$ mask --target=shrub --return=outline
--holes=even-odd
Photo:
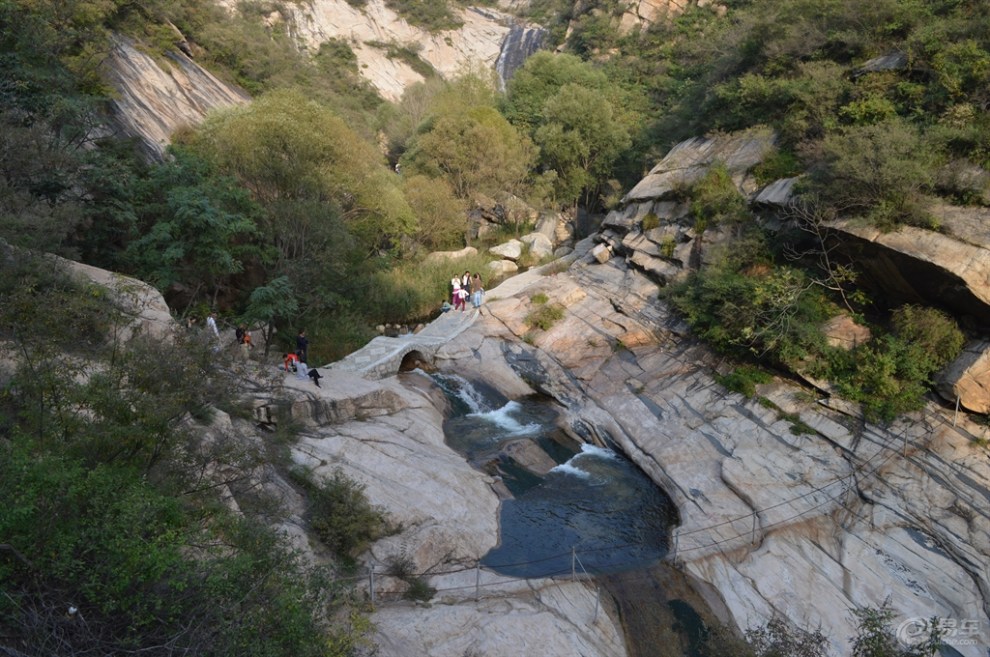
[[[446,30],[456,29],[463,24],[453,12],[447,0],[386,0],[386,5],[412,24],[423,28],[434,33]]]
[[[963,346],[965,338],[954,319],[939,310],[912,305],[906,305],[894,311],[892,319],[893,332],[912,347],[919,365],[931,374],[958,356]]]
[[[330,477],[319,483],[314,482],[308,473],[294,472],[294,479],[306,489],[310,499],[308,517],[310,525],[322,542],[340,558],[348,562],[372,541],[385,535],[388,529],[387,520],[382,509],[371,505],[364,494],[364,487],[346,476],[339,470],[335,470]]]
[[[655,213],[651,212],[645,215],[642,220],[641,225],[642,229],[644,232],[655,229],[659,226],[660,222],[659,217]]]
[[[932,376],[938,369],[955,358],[961,350],[964,338],[953,320],[937,310],[907,305],[895,311],[892,321],[893,333],[879,338],[848,353],[832,353],[830,366],[826,376],[837,382],[840,392],[851,399],[862,402],[865,415],[871,420],[889,422],[901,414],[921,408]]]
[[[810,179],[812,190],[818,192],[825,203],[839,216],[856,216],[865,218],[880,227],[889,229],[899,224],[930,226],[932,221],[925,209],[926,193],[933,188],[937,156],[917,129],[900,119],[893,119],[884,122],[862,126],[853,126],[841,132],[827,136],[821,143],[820,156],[821,166],[814,168]]]
[[[802,361],[818,351],[823,341],[818,328],[828,315],[827,304],[820,290],[809,282],[807,276],[799,270],[789,267],[772,265],[767,258],[762,242],[753,243],[737,242],[732,253],[725,255],[721,261],[691,275],[684,282],[670,287],[667,293],[673,305],[685,318],[696,333],[722,351],[743,353],[777,362],[793,369],[799,367]]]
[[[744,199],[732,179],[731,175],[724,164],[717,164],[709,169],[704,178],[695,184],[691,191],[691,211],[697,225],[712,226],[723,224],[736,224],[741,223],[751,217]]]
[[[716,375],[716,381],[731,391],[742,394],[748,398],[752,398],[756,392],[756,385],[761,384],[769,383],[772,379],[771,375],[767,372],[756,367],[745,365],[735,369],[729,374],[724,376]]]
[[[530,297],[530,301],[534,304],[539,305],[545,304],[549,301],[549,297],[544,293],[540,292],[535,294]]]
[[[565,308],[558,304],[544,304],[529,312],[523,321],[528,325],[546,331],[550,330],[555,323],[564,317],[565,312]]]

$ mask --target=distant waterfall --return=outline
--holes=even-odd
[[[495,67],[498,74],[500,87],[504,89],[506,83],[527,58],[538,50],[543,42],[546,32],[543,28],[532,26],[513,25],[502,43],[501,48]]]

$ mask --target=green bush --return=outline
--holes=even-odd
[[[756,385],[769,383],[773,377],[767,372],[754,366],[741,366],[725,376],[717,375],[715,377],[716,381],[731,391],[742,394],[748,398],[752,398],[756,392]]]
[[[693,186],[690,192],[691,201],[690,205],[696,226],[716,226],[722,224],[739,224],[751,218],[746,202],[733,181],[731,175],[724,164],[717,164],[710,168],[704,177]]]
[[[697,335],[707,340],[719,350],[747,354],[796,369],[808,358],[819,351],[823,342],[819,327],[829,314],[828,305],[820,289],[810,283],[806,274],[792,267],[774,265],[766,252],[761,239],[735,242],[732,252],[725,254],[720,262],[694,273],[681,283],[670,287],[667,294],[675,308],[683,315]]]
[[[821,142],[820,165],[812,170],[811,187],[838,216],[854,216],[863,217],[879,227],[889,229],[901,223],[930,227],[933,221],[926,210],[926,196],[934,187],[934,174],[937,158],[932,146],[915,127],[897,118],[870,125],[853,126],[839,133],[829,135]]]
[[[532,327],[547,331],[558,321],[564,317],[565,313],[565,308],[558,304],[543,304],[530,311],[524,319],[525,323]]]
[[[878,338],[850,352],[832,353],[830,366],[825,375],[837,382],[841,394],[863,404],[864,412],[869,420],[888,422],[900,415],[921,408],[932,377],[938,369],[955,358],[962,348],[964,337],[952,319],[937,310],[906,305],[895,312],[891,321],[893,333]]]
[[[460,19],[456,16],[447,0],[386,0],[386,5],[412,24],[423,28],[434,33],[446,30],[456,29],[462,25]]]
[[[308,494],[310,506],[307,516],[311,527],[323,543],[346,563],[351,563],[352,559],[372,541],[385,535],[389,529],[387,520],[382,509],[371,505],[364,494],[364,487],[346,476],[339,470],[335,470],[330,477],[320,482],[314,482],[309,474],[295,471],[293,475],[294,480],[302,485]]]

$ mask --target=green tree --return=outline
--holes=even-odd
[[[397,177],[392,174],[373,145],[365,141],[331,111],[297,92],[281,91],[263,96],[248,106],[221,113],[208,120],[191,140],[192,147],[216,164],[220,170],[234,176],[251,191],[255,199],[267,208],[275,208],[277,202],[307,200],[328,204],[337,209],[348,231],[368,250],[384,244],[390,237],[410,233],[415,227],[414,218],[397,185]],[[278,238],[286,229],[277,215],[269,213],[265,234]]]
[[[259,287],[252,291],[243,319],[249,323],[261,323],[263,327],[263,335],[265,343],[265,357],[269,354],[271,344],[275,336],[277,323],[281,320],[288,320],[294,318],[298,312],[299,305],[288,277],[282,276],[269,281],[267,285]]]
[[[493,194],[500,191],[524,194],[528,176],[536,158],[536,149],[528,137],[522,135],[492,107],[474,106],[459,114],[443,114],[426,131],[418,136],[402,160],[403,168],[408,172],[447,179],[457,197],[468,198],[474,193]]]
[[[215,175],[203,160],[182,149],[173,149],[171,160],[154,168],[148,177],[141,182],[136,203],[142,226],[138,228],[140,235],[127,245],[124,256],[134,272],[163,290],[175,283],[181,283],[192,290],[204,286],[211,293],[214,305],[221,284],[244,269],[244,258],[256,251],[250,242],[257,232],[254,218],[259,212],[243,188],[238,187],[233,179]],[[194,300],[197,295],[195,291],[191,295]]]
[[[559,202],[572,204],[583,198],[585,203],[598,204],[601,186],[612,175],[613,167],[633,144],[633,136],[641,125],[645,99],[637,92],[631,91],[610,80],[606,73],[572,55],[556,55],[541,51],[528,59],[510,81],[502,110],[509,121],[527,131],[540,147],[540,166],[546,171],[555,172],[554,191]]]
[[[430,178],[420,175],[414,175],[404,178],[403,187],[406,198],[417,218],[419,229],[415,236],[419,242],[433,249],[453,248],[463,246],[465,238],[466,226],[465,216],[466,204],[455,196],[452,189],[444,178]]]
[[[544,103],[541,124],[535,130],[534,139],[540,149],[542,163],[557,172],[557,194],[559,199],[576,201],[582,197],[586,205],[596,202],[602,185],[611,175],[613,165],[622,153],[631,146],[632,140],[627,126],[622,123],[611,103],[594,90],[573,83],[564,86]]]

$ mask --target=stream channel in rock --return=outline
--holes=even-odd
[[[625,626],[630,657],[642,655],[693,655],[704,623],[699,613],[710,618],[701,599],[692,594],[680,574],[661,561],[668,551],[671,526],[677,523],[677,512],[669,496],[623,455],[609,448],[576,443],[557,424],[559,414],[553,402],[537,396],[509,401],[480,382],[471,382],[457,375],[431,375],[445,393],[452,409],[443,425],[447,443],[475,466],[501,479],[500,543],[481,560],[483,565],[504,575],[528,578],[590,573],[610,593]]]
[[[558,413],[551,402],[537,397],[508,401],[481,385],[448,375],[435,377],[450,399],[452,412],[443,426],[448,444],[467,458],[473,465],[500,477],[508,495],[501,505],[499,545],[483,557],[482,564],[502,574],[520,577],[544,577],[584,571],[590,574],[602,574],[642,568],[657,562],[668,552],[669,528],[676,520],[676,511],[668,496],[639,469],[615,450],[586,444],[577,448],[556,425]]]

